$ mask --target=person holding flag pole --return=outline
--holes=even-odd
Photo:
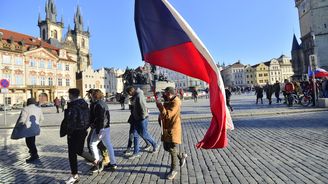
[[[138,39],[142,60],[154,65],[160,66],[204,81],[209,84],[210,100],[211,111],[213,116],[209,127],[203,139],[196,146],[197,148],[210,149],[225,148],[228,144],[227,133],[227,129],[234,129],[229,110],[227,108],[225,98],[225,90],[222,78],[213,58],[205,46],[187,23],[182,17],[167,0],[135,0],[135,20],[136,32]]]
[[[178,172],[177,167],[177,161],[179,158],[179,164],[182,168],[185,165],[187,154],[183,153],[180,153],[176,150],[178,149],[178,145],[182,143],[181,112],[181,101],[178,96],[175,95],[175,89],[172,87],[168,87],[164,89],[163,97],[164,103],[163,105],[156,97],[156,105],[160,112],[159,119],[162,132],[161,140],[163,141],[164,150],[169,152],[171,157],[171,164],[170,171],[167,175],[167,179],[174,179]]]

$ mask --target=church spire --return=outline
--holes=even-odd
[[[300,50],[301,48],[299,44],[295,35],[294,33],[293,37],[292,50],[293,51]]]
[[[54,1],[55,0],[47,0],[45,7],[46,15],[46,19],[51,21],[52,22],[56,23],[57,22],[56,18],[57,20],[57,12],[56,7]]]
[[[83,20],[80,9],[79,4],[77,7],[77,11],[74,18],[75,27],[75,31],[81,31],[82,33],[83,29]]]

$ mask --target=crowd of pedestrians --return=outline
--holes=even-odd
[[[61,123],[60,128],[60,137],[67,136],[68,154],[68,161],[70,166],[71,174],[65,183],[77,183],[80,179],[78,172],[77,155],[82,157],[91,164],[90,173],[99,173],[103,171],[115,171],[119,166],[116,161],[115,148],[111,142],[111,135],[110,110],[104,99],[104,95],[102,91],[98,89],[91,89],[86,92],[90,102],[89,104],[82,98],[80,98],[80,91],[76,88],[72,88],[68,90],[69,98],[67,102],[64,98],[55,98],[54,103],[56,107],[56,112],[59,113],[60,106],[64,112],[64,118]],[[171,165],[170,170],[167,174],[167,179],[174,179],[178,172],[178,162],[181,167],[185,165],[187,154],[180,151],[179,146],[182,142],[181,111],[181,101],[174,88],[168,87],[163,91],[162,96],[163,102],[159,100],[155,102],[160,113],[159,118],[159,123],[161,127],[161,139],[163,143],[164,150],[170,153]],[[149,115],[145,97],[141,89],[130,86],[126,88],[125,92],[130,98],[130,116],[128,120],[130,127],[129,133],[127,136],[128,142],[126,151],[124,151],[126,158],[130,159],[134,159],[141,156],[139,141],[140,136],[146,143],[145,151],[155,154],[159,151],[160,145],[148,131],[148,121]],[[35,144],[35,137],[40,134],[40,129],[39,125],[44,119],[40,107],[36,105],[36,101],[33,97],[27,100],[27,106],[23,109],[14,129],[11,138],[16,139],[25,138],[27,146],[29,150],[30,156],[25,162],[32,163],[40,159]],[[87,140],[87,149],[84,149],[85,140]]]

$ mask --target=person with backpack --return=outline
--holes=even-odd
[[[64,114],[64,119],[62,123],[60,133],[61,131],[61,137],[65,136],[67,133],[68,152],[71,171],[71,175],[66,182],[67,184],[71,184],[75,183],[79,181],[78,171],[77,156],[78,155],[84,158],[90,162],[97,166],[98,170],[101,170],[103,166],[101,161],[96,160],[91,154],[83,150],[86,136],[87,136],[87,130],[89,127],[89,114],[90,112],[87,104],[84,99],[79,98],[80,91],[76,88],[72,88],[68,90],[70,102],[67,104],[67,108]]]
[[[113,146],[111,142],[110,135],[110,115],[109,111],[108,106],[103,99],[104,99],[104,95],[101,90],[97,89],[95,89],[95,90],[92,94],[92,99],[95,103],[93,109],[94,113],[94,118],[92,122],[91,123],[92,132],[90,142],[90,146],[93,154],[96,160],[96,161],[101,162],[100,159],[99,151],[97,146],[100,141],[104,144],[107,149],[109,153],[110,159],[110,163],[105,167],[111,170],[115,170],[117,168],[115,154],[114,156],[114,151]],[[92,170],[93,172],[97,172],[97,170]]]

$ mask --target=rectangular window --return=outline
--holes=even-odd
[[[58,80],[58,86],[62,86],[62,79],[60,77]]]
[[[23,65],[23,58],[19,57],[16,57],[15,62],[16,65]]]
[[[8,80],[11,81],[11,74],[3,74],[3,78]]]
[[[58,70],[62,70],[62,64],[61,63],[57,63],[57,68]]]
[[[264,76],[268,76],[267,72],[266,74],[265,72]]]
[[[40,81],[41,84],[39,85],[44,86],[45,86],[45,77],[41,77],[40,80]]]
[[[68,71],[69,71],[69,65],[65,65],[65,70]]]
[[[35,76],[31,76],[31,85],[37,85],[37,80]]]
[[[6,64],[10,64],[11,62],[11,56],[5,55],[3,55],[3,63]]]
[[[87,84],[85,84],[85,88],[87,88]]]
[[[50,76],[48,79],[48,82],[49,86],[53,86],[53,80]]]
[[[7,105],[11,105],[11,100],[12,102],[11,97],[5,97],[5,101]]]
[[[30,67],[35,67],[36,65],[36,61],[32,59],[30,59]]]
[[[66,79],[66,86],[70,86],[70,80],[68,79]]]
[[[16,77],[15,75],[15,81],[17,86],[19,86],[23,85],[23,77],[21,75],[17,75]]]
[[[45,68],[45,63],[42,59],[39,64],[39,68]]]
[[[47,66],[48,69],[52,69],[52,62],[50,61],[48,61],[48,68]]]
[[[91,85],[92,84],[89,84],[89,88],[92,88]]]

